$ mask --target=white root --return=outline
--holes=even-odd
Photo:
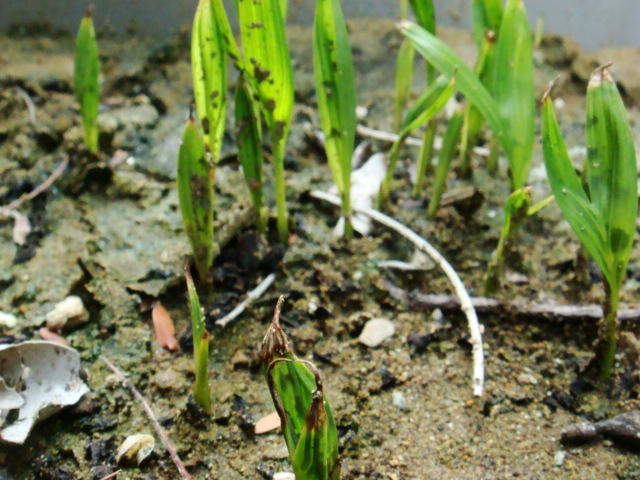
[[[460,302],[461,308],[467,319],[470,332],[473,356],[473,395],[482,396],[484,388],[484,355],[481,331],[477,316],[470,297],[461,280],[455,271],[443,256],[426,240],[404,225],[392,218],[376,210],[369,208],[360,208],[353,205],[353,211],[367,216],[379,223],[395,231],[410,241],[420,250],[427,254],[437,266],[441,268],[451,283]],[[310,194],[314,198],[318,199],[340,206],[341,202],[339,197],[314,189]]]
[[[245,299],[233,310],[228,314],[222,318],[216,320],[216,325],[224,327],[243,313],[246,308],[262,296],[267,289],[275,282],[275,274],[271,273],[253,290],[249,291]]]

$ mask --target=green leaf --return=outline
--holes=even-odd
[[[192,31],[191,57],[195,102],[201,127],[204,134],[204,140],[216,162],[219,157],[226,120],[227,63],[225,40],[221,30],[218,26],[214,4],[215,0],[200,0],[195,14]]]
[[[84,137],[86,148],[95,155],[98,151],[98,127],[97,122],[99,107],[99,63],[97,42],[92,17],[92,10],[89,8],[82,20],[77,34],[76,43],[74,71],[74,87],[76,96],[79,103],[83,123]]]
[[[271,132],[274,143],[281,142],[287,136],[293,105],[293,82],[291,62],[285,31],[283,18],[281,11],[280,0],[251,0],[240,2],[239,14],[241,35],[245,56],[247,78],[252,78],[255,83],[260,100],[262,111]]]
[[[513,189],[515,191],[525,185],[528,177],[532,155],[535,130],[535,107],[532,42],[531,33],[523,0],[508,0],[499,35],[496,55],[495,88],[495,99],[512,144],[512,150],[507,150]]]
[[[204,143],[199,133],[194,118],[190,117],[187,122],[184,130],[178,158],[177,175],[177,184],[181,214],[187,235],[191,244],[197,268],[202,278],[207,278],[213,259],[213,243],[214,237],[213,206],[214,194],[213,185],[214,173],[213,166],[207,157]]]
[[[433,0],[409,0],[410,2],[411,8],[416,18],[417,23],[424,29],[434,35],[436,34],[436,29],[435,8]]]
[[[356,95],[355,76],[349,38],[339,0],[317,0],[314,27],[313,50],[314,69],[316,82],[316,93],[321,124],[325,135],[325,149],[334,180],[343,199],[343,213],[348,220],[350,215],[351,160],[354,148],[356,125]]]
[[[192,323],[192,331],[194,348],[195,372],[195,379],[193,387],[193,394],[196,402],[206,413],[211,413],[211,398],[210,389],[208,381],[209,336],[204,324],[203,316],[197,292],[192,278],[188,264],[186,265],[185,272],[187,287],[188,299]]]
[[[263,205],[263,187],[262,170],[263,164],[262,135],[258,109],[253,100],[248,85],[241,74],[236,85],[235,102],[236,139],[238,154],[243,170],[245,180],[249,188],[253,206],[258,216],[258,230],[262,233],[266,233],[266,220]]]
[[[434,217],[440,206],[440,200],[446,188],[447,179],[453,157],[454,157],[459,139],[464,117],[463,111],[457,111],[451,118],[445,134],[440,152],[438,156],[438,163],[436,169],[433,192],[428,207],[427,213],[430,218]]]
[[[398,54],[396,71],[395,94],[395,130],[399,131],[401,126],[404,110],[411,94],[413,79],[413,74],[415,51],[410,41],[405,38],[400,47]]]
[[[511,157],[513,149],[512,142],[507,133],[507,128],[496,102],[475,75],[451,49],[436,37],[412,22],[401,22],[401,32],[410,39],[419,53],[440,72],[450,77],[456,74],[456,86],[481,113],[487,121],[501,144],[507,156]]]
[[[591,77],[587,92],[587,119],[586,124],[588,176],[589,194],[592,204],[601,217],[606,234],[607,248],[612,257],[612,263],[609,268],[611,272],[609,280],[612,288],[619,288],[624,278],[636,227],[638,182],[635,149],[625,107],[614,82],[606,68],[602,67],[596,70]]]
[[[340,465],[338,453],[338,439],[336,425],[330,425],[325,407],[324,396],[321,389],[317,388],[313,393],[312,401],[308,410],[295,452],[292,458],[292,465],[296,480],[328,480],[339,479],[339,471]]]
[[[542,118],[542,139],[543,151],[546,169],[552,191],[561,210],[575,233],[601,269],[607,278],[611,279],[611,273],[609,268],[610,258],[606,246],[606,233],[599,213],[590,202],[586,194],[570,160],[553,108],[551,98],[547,95],[543,101]]]
[[[471,17],[472,29],[478,49],[480,49],[483,41],[489,31],[494,31],[497,36],[502,23],[503,13],[503,9],[501,0],[472,0],[471,13]]]

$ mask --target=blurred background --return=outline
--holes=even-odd
[[[640,0],[524,0],[534,27],[539,18],[544,18],[544,30],[569,36],[578,41],[586,51],[607,47],[640,47]],[[160,36],[172,35],[190,24],[197,0],[94,0],[96,23],[102,34]],[[87,0],[0,0],[0,31],[18,33],[22,31],[75,33],[80,16],[88,4]],[[398,12],[398,0],[342,0],[345,15],[350,18],[379,17],[395,17]],[[469,0],[437,0],[439,24],[466,28],[469,24]],[[310,0],[291,0],[289,23],[308,24],[312,22],[314,2]]]

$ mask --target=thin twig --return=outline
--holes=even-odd
[[[375,129],[359,124],[357,127],[357,133],[362,136],[385,142],[394,143],[399,139],[399,135],[396,134]],[[405,140],[404,144],[408,146],[421,147],[423,142],[422,140],[414,137],[409,137]],[[485,147],[479,147],[477,146],[473,148],[473,152],[479,156],[488,157],[490,150]],[[441,138],[436,138],[433,146],[435,150],[439,150],[441,148],[442,140]]]
[[[175,448],[167,436],[156,418],[154,413],[150,406],[139,391],[127,378],[124,373],[107,358],[103,354],[100,357],[110,370],[116,374],[124,385],[128,388],[141,404],[152,423],[158,435],[168,451],[178,470],[183,480],[190,480],[191,478],[175,449]]]
[[[230,322],[235,319],[244,312],[244,310],[256,300],[260,298],[268,288],[272,285],[275,280],[275,274],[271,273],[255,288],[247,293],[246,298],[228,314],[215,322],[218,326],[225,327]]]
[[[119,470],[116,471],[102,478],[101,480],[109,480],[116,477],[123,471],[119,469]]]
[[[0,214],[7,216],[12,216],[12,211],[16,209],[24,202],[34,198],[49,188],[53,183],[65,170],[69,162],[68,158],[65,158],[45,181],[34,189],[30,193],[23,195],[9,204],[0,208]]]
[[[29,122],[33,125],[35,125],[37,120],[36,113],[36,107],[34,103],[29,94],[25,90],[20,87],[16,86],[15,88],[18,93],[24,101],[26,105],[28,110],[28,114]]]
[[[499,300],[483,297],[472,297],[471,301],[477,313],[497,313],[502,312],[525,316],[554,318],[562,320],[589,320],[598,321],[603,318],[603,309],[597,305],[574,305],[540,304],[518,301]],[[409,292],[395,285],[391,281],[384,279],[382,285],[392,297],[407,304],[416,309],[438,309],[454,311],[460,310],[460,303],[456,296],[426,294],[415,291]],[[618,316],[621,321],[632,322],[640,322],[640,309],[619,309]]]
[[[441,268],[451,283],[458,298],[462,309],[467,318],[469,328],[473,354],[473,395],[482,396],[484,385],[484,356],[481,332],[477,316],[469,295],[457,273],[446,260],[431,244],[407,227],[394,219],[374,209],[358,207],[354,205],[353,210],[357,213],[363,214],[395,231],[409,240],[420,250],[427,254],[437,266]],[[341,202],[339,197],[321,191],[315,190],[310,193],[312,197],[326,201],[339,206]]]

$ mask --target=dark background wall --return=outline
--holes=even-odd
[[[640,0],[525,0],[533,26],[541,16],[545,20],[545,31],[560,33],[573,37],[587,50],[610,46],[627,46],[640,47]],[[132,29],[140,34],[155,36],[172,35],[181,27],[190,23],[197,0],[92,0],[96,10],[96,20],[103,33],[121,34]],[[74,32],[88,2],[84,0],[0,0],[0,31],[6,30],[11,25],[41,22],[48,24],[55,30]],[[368,17],[396,17],[398,9],[398,0],[342,0],[345,14],[348,18]],[[448,25],[468,27],[470,0],[437,0],[439,22]],[[314,0],[290,0],[290,23],[306,24],[312,21]]]

